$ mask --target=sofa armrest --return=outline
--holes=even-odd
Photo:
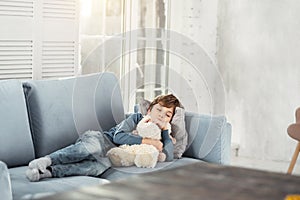
[[[186,129],[188,133],[188,144],[187,149],[184,154],[184,156],[200,159],[204,161],[213,163],[222,164],[226,165],[230,163],[231,141],[231,126],[226,120],[226,116],[215,116],[199,114],[190,112],[186,112],[185,117]]]
[[[0,189],[1,199],[10,200],[12,200],[12,194],[11,185],[10,176],[8,171],[7,166],[4,162],[0,161]]]

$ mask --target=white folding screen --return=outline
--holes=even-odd
[[[42,78],[46,78],[71,76],[75,75],[77,73],[78,65],[78,43],[79,33],[78,22],[79,4],[77,0],[44,0],[42,6],[43,26],[42,57],[42,73],[41,71]]]
[[[34,4],[33,0],[23,0],[21,1],[0,1],[0,25],[1,29],[0,34],[0,79],[17,78],[32,78],[33,74],[33,34]]]
[[[73,76],[77,74],[78,67],[79,63],[78,59],[79,17],[79,5],[78,0],[0,0],[0,79],[6,79],[15,78],[26,79],[31,78],[35,79],[52,78]]]

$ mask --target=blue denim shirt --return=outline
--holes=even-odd
[[[141,144],[142,142],[142,137],[138,135],[132,134],[132,131],[136,129],[136,127],[139,122],[143,117],[144,116],[140,113],[134,113],[124,120],[119,124],[112,128],[108,131],[103,132],[114,144],[119,145],[126,144],[130,145],[137,144]],[[171,139],[169,136],[168,130],[163,130],[162,133],[163,151],[166,155],[166,161],[172,161],[173,159],[174,147]]]

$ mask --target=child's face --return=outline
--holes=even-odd
[[[164,123],[169,123],[172,117],[173,113],[173,108],[168,108],[163,106],[158,103],[153,106],[151,110],[148,110],[148,115],[151,117],[151,121],[156,122],[154,121],[158,121]]]

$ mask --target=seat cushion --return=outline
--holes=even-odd
[[[41,157],[75,142],[79,135],[88,130],[93,130],[100,131],[109,129],[124,119],[124,112],[120,89],[116,77],[111,73],[100,73],[96,74],[81,76],[73,78],[57,80],[51,80],[29,81],[24,83],[24,87],[27,100],[34,145],[36,153],[36,157]]]
[[[0,81],[0,135],[0,160],[4,161],[7,165],[9,167],[17,166],[21,165],[25,165],[34,158],[34,151],[32,139],[31,135],[25,99],[21,82],[17,80],[7,80],[5,81]]]
[[[154,167],[156,168],[139,168],[134,166],[126,167],[113,167],[109,169],[101,175],[101,179],[102,178],[110,180],[117,180],[126,178],[130,176],[146,173],[152,172],[160,170],[165,170],[194,163],[197,162],[204,162],[199,160],[191,158],[183,157],[179,159],[175,159],[174,161],[170,162],[160,162]]]
[[[9,172],[7,168],[6,164],[1,161],[0,162],[0,190],[1,198],[7,200],[12,200],[12,197],[11,184]]]
[[[42,197],[53,194],[58,192],[62,192],[78,188],[84,186],[94,185],[101,184],[109,183],[109,181],[104,179],[92,177],[84,176],[75,176],[63,178],[53,178],[43,179],[38,182],[31,182],[26,178],[25,174],[27,167],[18,167],[9,169],[11,180],[12,187],[13,199],[19,199],[17,200],[26,199],[33,199]]]

